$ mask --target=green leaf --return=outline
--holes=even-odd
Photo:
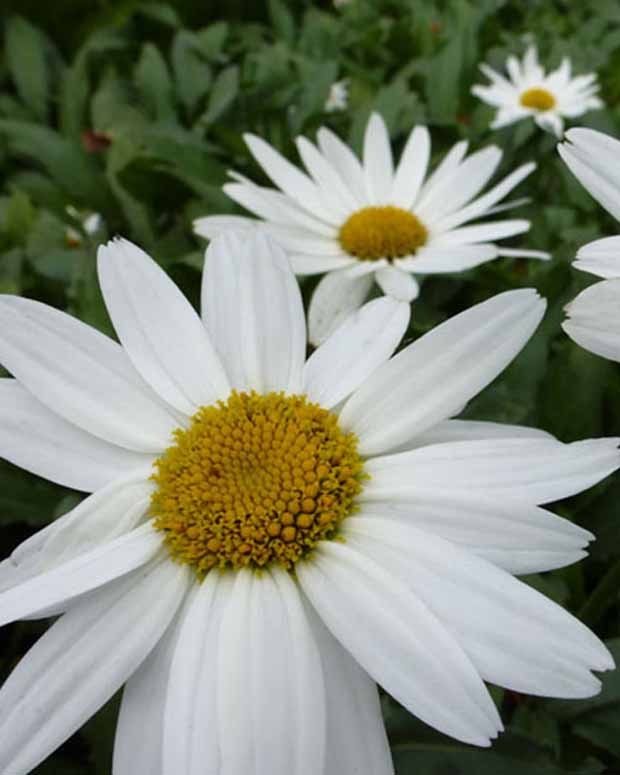
[[[166,63],[158,48],[153,43],[147,43],[143,46],[141,56],[136,67],[135,76],[136,83],[145,101],[148,110],[155,119],[167,123],[176,121],[176,111],[175,107],[172,80]]]
[[[33,112],[37,119],[45,121],[47,112],[47,104],[50,88],[49,79],[49,68],[46,59],[46,42],[40,31],[22,17],[13,17],[8,22],[6,29],[6,57],[10,72],[21,98]]]
[[[198,31],[196,35],[201,52],[209,61],[213,61],[220,57],[223,52],[224,45],[229,35],[230,28],[228,22],[220,21]]]
[[[268,9],[271,21],[277,36],[281,38],[287,43],[292,46],[294,44],[296,33],[294,19],[286,4],[280,0],[268,0]]]
[[[219,119],[235,100],[239,89],[239,66],[233,65],[220,72],[213,83],[209,99],[207,110],[200,119],[201,123],[210,124]]]
[[[211,71],[209,66],[201,57],[199,53],[199,42],[194,35],[182,29],[175,36],[173,43],[171,56],[175,81],[179,97],[189,115],[193,113],[198,103],[209,90],[211,83]]]

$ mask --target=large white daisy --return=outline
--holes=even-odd
[[[620,361],[620,235],[596,240],[581,247],[573,266],[578,269],[603,278],[604,282],[596,283],[583,291],[567,306],[568,319],[562,324],[565,332],[582,347],[609,359]],[[584,128],[573,128],[566,133],[566,142],[557,146],[563,160],[581,183],[616,220],[620,220],[620,142],[604,133]]]
[[[136,246],[119,239],[100,249],[98,275],[121,345],[62,312],[35,301],[5,296],[0,301],[0,360],[14,376],[0,382],[0,452],[12,462],[53,481],[91,493],[79,506],[26,541],[0,567],[0,622],[62,614],[14,670],[0,692],[0,772],[26,775],[125,683],[115,742],[113,775],[388,775],[392,770],[375,681],[426,722],[463,741],[484,746],[503,728],[483,680],[538,695],[581,698],[597,693],[601,683],[589,672],[614,666],[607,649],[583,624],[512,575],[560,567],[584,556],[590,533],[538,507],[591,486],[620,465],[616,439],[599,439],[565,445],[533,429],[448,419],[501,371],[527,341],[543,315],[544,303],[533,290],[508,291],[462,313],[391,357],[408,323],[409,305],[390,298],[375,299],[349,318],[307,361],[304,316],[298,287],[282,252],[259,235],[246,242],[232,234],[213,242],[207,254],[202,321],[163,271]]]
[[[532,117],[538,126],[561,137],[565,118],[575,118],[589,111],[602,108],[604,104],[597,95],[599,89],[596,72],[572,77],[570,60],[565,57],[557,69],[547,74],[539,63],[536,46],[529,46],[521,62],[514,56],[510,56],[506,63],[508,79],[484,63],[479,67],[491,82],[487,85],[474,85],[471,92],[482,100],[499,109],[490,127],[497,129],[525,118]]]
[[[365,301],[374,279],[385,293],[409,302],[419,294],[415,276],[466,270],[504,255],[548,258],[548,254],[537,251],[501,248],[494,241],[528,231],[530,222],[522,219],[502,220],[463,226],[518,203],[497,204],[536,167],[533,163],[524,164],[485,193],[478,196],[496,170],[503,156],[500,149],[493,145],[466,157],[467,142],[457,143],[427,178],[431,140],[426,126],[413,128],[395,170],[389,135],[382,117],[373,113],[366,128],[362,163],[337,136],[324,126],[317,133],[318,147],[304,137],[297,138],[297,147],[308,174],[301,171],[258,136],[244,136],[251,153],[280,190],[262,187],[236,173],[230,173],[234,181],[225,185],[223,190],[234,200],[259,217],[261,221],[239,216],[207,216],[194,223],[196,233],[211,239],[226,230],[257,226],[271,235],[287,250],[296,275],[327,273],[315,289],[309,309],[309,333],[312,344],[323,342],[347,315]]]

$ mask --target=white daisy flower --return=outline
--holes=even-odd
[[[324,110],[327,112],[333,112],[345,110],[348,106],[348,95],[349,79],[345,78],[335,82],[331,85],[327,99],[324,106]]]
[[[0,381],[0,452],[11,462],[59,483],[91,494],[79,506],[24,542],[0,567],[0,622],[62,614],[12,672],[0,693],[0,772],[28,774],[125,683],[115,742],[114,774],[387,775],[393,772],[375,681],[425,722],[467,743],[486,746],[503,726],[483,681],[541,695],[582,698],[599,692],[600,682],[589,672],[614,666],[608,650],[583,624],[512,575],[560,567],[581,558],[592,534],[538,506],[586,489],[618,467],[617,439],[601,439],[565,444],[533,429],[448,419],[502,370],[527,341],[543,315],[544,303],[532,289],[503,293],[458,315],[391,357],[408,325],[409,304],[389,298],[375,299],[353,315],[306,361],[305,319],[299,290],[283,253],[260,234],[247,241],[233,233],[213,242],[208,251],[202,291],[202,320],[158,265],[133,244],[119,239],[100,249],[98,277],[121,344],[43,303],[7,296],[0,299],[0,361],[15,376]]]
[[[510,56],[506,63],[508,79],[484,63],[479,67],[490,81],[490,85],[474,85],[471,92],[498,110],[490,128],[497,129],[528,117],[533,117],[537,125],[543,129],[555,133],[558,138],[562,136],[565,118],[575,118],[589,111],[602,108],[604,103],[596,95],[599,89],[596,73],[571,77],[571,61],[565,57],[557,69],[547,74],[539,63],[536,46],[529,46],[521,62],[514,56]]]
[[[585,289],[566,307],[568,318],[562,325],[565,332],[582,347],[605,358],[620,361],[620,235],[596,240],[583,246],[578,252],[574,267],[581,270],[606,279]],[[616,220],[620,220],[620,175],[617,168],[620,161],[620,142],[604,133],[584,128],[573,128],[566,133],[566,142],[557,146],[563,160],[584,187]]]
[[[379,114],[372,114],[366,129],[362,164],[338,137],[324,127],[317,132],[318,147],[303,137],[297,138],[297,148],[309,174],[303,173],[258,136],[244,136],[251,153],[280,190],[262,187],[233,172],[234,182],[224,185],[224,191],[234,200],[259,217],[262,221],[238,216],[207,216],[194,221],[195,232],[210,239],[227,230],[257,226],[274,237],[287,250],[296,275],[327,273],[315,290],[309,310],[309,333],[312,344],[322,343],[351,312],[362,304],[375,280],[386,294],[409,301],[417,297],[419,288],[414,276],[465,270],[504,255],[549,258],[545,252],[499,248],[493,241],[528,231],[530,221],[519,219],[462,225],[518,203],[497,204],[536,167],[533,163],[524,164],[481,196],[477,196],[493,175],[502,158],[502,150],[492,145],[465,158],[467,142],[456,144],[430,176],[426,177],[430,154],[430,136],[426,127],[417,127],[411,132],[395,171],[387,128]]]

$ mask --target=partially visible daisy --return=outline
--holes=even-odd
[[[587,489],[620,466],[616,438],[564,444],[534,429],[449,419],[512,360],[538,325],[546,306],[533,289],[505,292],[458,315],[391,357],[409,323],[409,304],[389,298],[373,300],[348,319],[307,361],[304,314],[299,289],[283,253],[260,234],[248,241],[231,234],[213,242],[207,254],[201,319],[163,271],[135,245],[119,239],[100,249],[98,265],[102,291],[121,344],[45,304],[12,296],[0,297],[0,360],[15,377],[0,381],[0,452],[10,461],[53,481],[91,494],[79,506],[24,542],[0,567],[0,622],[62,614],[15,668],[0,692],[0,772],[27,775],[125,683],[114,749],[114,774],[390,775],[393,771],[374,681],[427,723],[467,743],[486,746],[503,726],[483,680],[523,692],[569,698],[596,695],[601,683],[591,672],[614,666],[608,650],[583,624],[512,575],[559,568],[582,557],[592,534],[537,506]]]
[[[596,72],[571,78],[571,62],[565,57],[557,69],[547,74],[539,63],[536,46],[529,46],[521,62],[514,56],[510,56],[506,63],[509,78],[505,77],[484,63],[479,67],[492,83],[488,85],[474,85],[471,92],[498,110],[491,127],[495,129],[508,125],[527,117],[533,117],[538,126],[561,137],[565,118],[575,118],[589,111],[602,108],[604,104],[597,95],[599,89]]]
[[[493,145],[466,157],[467,142],[457,143],[429,176],[430,136],[426,127],[417,127],[411,132],[395,170],[388,132],[382,117],[373,113],[366,128],[362,163],[336,135],[324,127],[317,132],[318,147],[304,137],[297,138],[297,147],[308,174],[301,171],[258,136],[245,135],[246,142],[255,159],[280,190],[258,186],[238,173],[230,173],[233,181],[224,186],[225,193],[262,220],[238,216],[208,216],[194,221],[195,232],[210,239],[229,229],[257,227],[273,236],[287,251],[296,275],[326,274],[314,292],[309,311],[310,341],[318,345],[367,297],[374,280],[385,293],[408,302],[417,297],[419,288],[414,276],[465,270],[504,255],[549,258],[545,252],[499,247],[494,241],[523,233],[531,227],[525,219],[498,220],[480,223],[479,219],[517,204],[497,204],[536,167],[533,163],[524,164],[485,193],[478,196],[496,170],[503,156],[500,149]]]
[[[324,106],[324,110],[327,112],[333,112],[345,110],[348,105],[348,92],[349,80],[346,78],[335,82],[331,85],[327,99]]]
[[[606,279],[585,289],[565,308],[569,318],[563,324],[564,331],[582,347],[609,359],[620,361],[620,235],[596,240],[580,248],[574,266],[578,269]],[[584,128],[573,128],[566,133],[566,142],[557,146],[563,160],[581,183],[616,220],[620,220],[620,142],[604,133]]]

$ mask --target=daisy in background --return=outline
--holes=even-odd
[[[229,229],[257,227],[274,237],[287,251],[296,275],[326,274],[315,289],[309,309],[309,334],[312,344],[322,343],[352,311],[363,304],[375,280],[385,293],[409,302],[418,296],[419,288],[415,276],[466,270],[503,255],[548,258],[548,254],[536,251],[499,247],[494,241],[524,233],[531,224],[522,218],[479,223],[479,219],[523,202],[497,204],[536,167],[533,163],[524,164],[485,193],[479,196],[501,162],[502,151],[494,145],[467,156],[467,142],[458,142],[429,176],[430,136],[426,127],[417,127],[411,132],[395,170],[387,127],[379,114],[372,115],[366,128],[362,163],[332,131],[323,127],[317,133],[318,147],[302,136],[297,139],[297,148],[308,173],[302,172],[258,136],[244,136],[251,153],[280,190],[263,187],[232,171],[233,182],[224,185],[225,193],[262,220],[238,216],[207,216],[194,221],[195,232],[210,239]]]
[[[578,252],[574,267],[580,270],[604,278],[604,282],[595,283],[580,293],[566,308],[568,318],[563,324],[564,331],[581,346],[605,358],[620,361],[620,235],[596,240],[582,247]],[[566,142],[557,146],[561,157],[580,182],[591,194],[616,220],[620,220],[620,142],[604,133],[584,128],[573,128],[566,133]]]
[[[348,106],[348,97],[349,79],[345,78],[335,82],[331,85],[327,99],[324,106],[324,110],[327,112],[334,112],[346,110]]]
[[[490,85],[474,85],[471,92],[488,104],[497,107],[498,111],[490,128],[497,129],[525,118],[532,117],[538,126],[553,133],[558,137],[562,136],[565,118],[575,118],[589,111],[602,108],[604,104],[597,95],[599,89],[596,72],[572,78],[570,60],[565,57],[557,69],[547,74],[539,63],[536,46],[529,46],[521,62],[514,56],[510,56],[506,63],[508,79],[484,63],[479,67],[490,81]]]
[[[375,681],[425,722],[465,742],[486,747],[503,727],[483,680],[537,695],[583,698],[598,693],[601,682],[590,672],[614,667],[608,650],[583,624],[512,575],[559,568],[582,557],[592,534],[538,506],[585,490],[620,466],[616,439],[602,439],[563,444],[535,429],[449,419],[508,364],[532,335],[546,307],[533,289],[505,292],[456,316],[391,357],[408,325],[410,305],[386,296],[359,308],[306,362],[306,329],[300,291],[283,253],[263,235],[228,235],[213,241],[207,253],[200,318],[160,267],[132,243],[118,239],[99,249],[98,266],[102,291],[121,345],[77,320],[37,301],[8,296],[0,298],[0,362],[15,376],[0,381],[0,453],[13,463],[63,485],[91,494],[80,505],[23,543],[0,567],[0,622],[62,614],[12,672],[0,692],[0,772],[27,775],[125,683],[115,742],[113,775],[390,775],[393,771]]]

